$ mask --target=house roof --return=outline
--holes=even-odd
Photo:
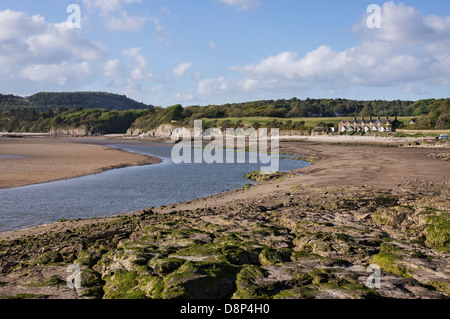
[[[369,119],[351,120],[342,120],[341,123],[349,125],[350,124],[364,124],[377,123],[390,124],[394,122],[395,120],[394,121],[390,119],[381,119],[376,118],[378,119]]]

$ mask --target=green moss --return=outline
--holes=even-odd
[[[398,205],[386,210],[379,210],[375,212],[372,216],[372,220],[378,224],[383,226],[384,225],[389,226],[395,228],[399,228],[403,222],[407,218],[414,213],[414,209],[409,206],[402,205]]]
[[[285,262],[290,261],[290,256],[293,252],[291,250],[283,249],[277,250],[269,248],[264,248],[259,255],[259,262],[264,266],[277,264]]]
[[[226,245],[221,248],[221,252],[226,259],[229,264],[236,265],[252,264],[258,262],[258,256],[257,251],[253,248],[249,251],[238,246]]]
[[[148,264],[148,266],[152,268],[155,273],[159,275],[166,275],[171,273],[183,265],[185,261],[180,259],[174,258],[155,258],[151,260],[150,260]]]
[[[155,299],[163,299],[162,295],[164,288],[164,282],[162,277],[151,276],[147,276],[147,277],[141,279],[139,283],[139,288],[145,293],[148,298]]]
[[[353,238],[350,236],[346,234],[342,233],[338,233],[334,235],[337,240],[349,243],[352,243],[353,242]]]
[[[301,287],[295,287],[291,289],[288,289],[284,290],[277,294],[273,296],[273,299],[313,299],[319,294],[320,290],[319,288],[313,285],[309,285],[311,286]]]
[[[391,253],[381,252],[379,254],[375,255],[370,258],[370,263],[379,265],[383,270],[391,273],[405,277],[410,277],[407,270],[401,263],[402,257]]]
[[[81,271],[81,285],[82,289],[80,293],[82,295],[79,297],[86,297],[101,298],[104,294],[103,287],[105,283],[102,279],[100,275],[96,272],[84,266]]]
[[[203,261],[226,261],[225,257],[222,255],[221,248],[216,245],[211,243],[211,244],[196,245],[192,245],[181,249],[176,252],[176,256],[195,257],[202,258]]]
[[[280,172],[278,172],[270,174],[264,173],[260,171],[253,171],[249,173],[242,176],[253,181],[265,181],[275,179],[280,177],[284,175],[284,173]]]
[[[324,258],[318,255],[302,251],[293,251],[291,257],[291,261],[301,261],[307,259],[312,259],[310,258],[316,259],[320,259]]]
[[[78,254],[75,263],[79,265],[93,266],[94,265],[100,260],[104,252],[100,249],[93,249],[91,250],[81,250]]]
[[[237,273],[239,268],[224,263],[198,262],[192,262],[188,261],[164,279],[164,288],[161,294],[162,298],[167,299],[177,298],[190,299],[222,299],[231,297],[236,288],[235,282]]]
[[[329,283],[331,277],[329,271],[325,269],[314,269],[313,271],[308,274],[312,279],[312,283],[315,284]]]
[[[448,295],[450,295],[450,282],[448,281],[433,281],[431,282],[427,282],[427,284],[432,286],[437,289],[437,290],[445,293]]]
[[[266,275],[265,271],[261,268],[255,265],[246,265],[239,273],[236,279],[236,283],[237,289],[233,296],[233,299],[270,299],[266,288],[258,284],[258,281],[265,277]]]
[[[271,236],[271,235],[275,236],[279,236],[284,234],[287,232],[284,228],[271,224],[265,224],[259,223],[254,226],[254,229],[252,229],[252,233],[255,234],[260,234],[264,236]]]
[[[66,285],[66,280],[56,277],[53,277],[48,280],[43,282],[39,282],[27,284],[26,286],[31,287],[44,287],[59,286]]]
[[[135,272],[118,271],[112,275],[109,275],[106,279],[106,283],[104,287],[104,298],[109,299],[142,299],[146,297],[146,294],[140,289],[139,284],[139,275]]]
[[[435,215],[430,215],[425,218],[427,224],[425,229],[426,233],[426,239],[425,244],[430,247],[435,248],[442,252],[446,253],[450,253],[450,213],[444,212],[440,212]]]
[[[63,261],[63,259],[60,253],[59,252],[49,251],[40,256],[37,260],[37,264],[42,265],[46,265],[58,263]]]
[[[404,249],[395,245],[391,244],[390,241],[383,241],[380,246],[380,247],[383,252],[390,253],[399,253],[404,252]]]

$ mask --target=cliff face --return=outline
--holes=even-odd
[[[127,130],[126,137],[145,138],[171,139],[173,137],[177,138],[190,137],[194,136],[194,129],[190,128],[178,127],[172,124],[164,124],[159,126],[156,130],[145,132],[141,129],[131,128]],[[305,131],[287,130],[279,130],[279,136],[302,136],[310,134]],[[208,134],[203,129],[203,134],[206,135],[211,134],[212,135],[216,135],[220,134],[220,129],[216,128],[214,129],[210,129]],[[271,131],[272,130],[268,129],[268,136],[271,137]],[[225,135],[225,129],[221,132]]]
[[[155,130],[144,132],[139,129],[132,129],[132,128],[128,130],[126,135],[130,137],[150,138],[154,138],[171,139],[172,136],[179,136],[186,133],[186,129],[181,128],[177,127],[172,124],[162,124]],[[188,129],[189,133],[191,133]]]

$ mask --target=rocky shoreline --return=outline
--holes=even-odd
[[[370,146],[351,146],[288,142],[282,144],[282,152],[307,156],[318,159],[312,166],[271,180],[261,181],[249,188],[167,207],[150,208],[130,215],[85,221],[65,221],[29,232],[2,234],[0,245],[0,297],[5,298],[83,298],[221,299],[225,298],[244,299],[358,299],[363,298],[434,299],[450,298],[450,236],[449,163],[429,156],[430,151]],[[82,286],[76,290],[66,287],[67,267],[75,263],[81,268]],[[380,288],[367,286],[368,266],[376,264],[381,268]]]

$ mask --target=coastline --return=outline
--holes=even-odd
[[[97,174],[108,170],[132,166],[148,165],[161,163],[161,159],[154,157],[125,151],[91,143],[82,140],[46,137],[30,137],[26,138],[0,138],[0,153],[12,157],[1,160],[2,174],[0,178],[0,189],[7,189],[79,177],[83,176]]]
[[[236,266],[240,275],[216,274],[222,281],[213,297],[229,298],[221,292],[233,293],[234,298],[283,297],[352,298],[384,297],[406,299],[450,297],[448,265],[450,257],[446,251],[448,244],[431,237],[427,230],[431,221],[430,216],[437,220],[449,212],[450,162],[428,155],[438,152],[449,153],[448,149],[385,147],[378,145],[341,144],[307,141],[281,142],[280,153],[306,156],[318,159],[311,166],[293,171],[280,179],[260,182],[246,190],[233,191],[183,203],[107,218],[67,221],[25,230],[0,234],[0,245],[4,252],[0,259],[0,281],[5,283],[0,289],[0,296],[14,296],[19,291],[46,294],[54,298],[71,298],[64,289],[52,287],[33,289],[16,279],[24,271],[41,273],[46,268],[49,275],[65,278],[64,270],[68,263],[79,263],[84,270],[103,278],[98,284],[102,292],[94,297],[86,289],[77,291],[79,297],[124,298],[128,292],[115,290],[121,279],[113,275],[119,266],[121,272],[138,275],[133,292],[138,291],[148,298],[165,299],[175,296],[189,298],[207,296],[194,281],[202,276],[194,266],[210,262],[217,269]],[[185,262],[190,264],[187,279],[176,284],[186,295],[172,295],[173,283],[170,270],[159,270],[165,263],[181,265]],[[368,263],[380,264],[384,276],[382,289],[373,290],[363,287]],[[38,262],[51,251],[56,252],[61,265],[49,272],[49,267]],[[303,276],[310,276],[313,282],[291,287],[295,279],[279,282],[299,270]],[[268,295],[259,295],[248,285],[253,280],[263,283]],[[240,281],[249,269],[255,269],[260,277],[244,282]],[[230,244],[240,251],[239,260],[224,254]],[[150,284],[143,286],[137,283],[150,278],[164,287],[157,291]],[[134,266],[133,260],[148,260],[148,267]],[[281,285],[290,287],[281,294],[272,289]],[[178,276],[183,273],[183,266],[175,272]],[[313,279],[320,272],[323,279]],[[31,275],[29,280],[36,280],[37,276]]]

